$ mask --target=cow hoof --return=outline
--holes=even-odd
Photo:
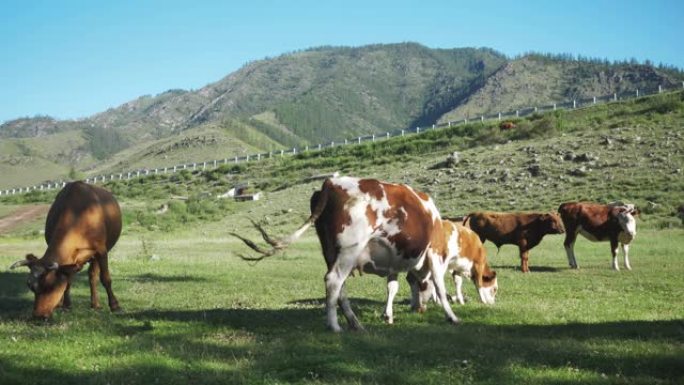
[[[117,306],[113,308],[111,308],[111,312],[116,314],[120,314],[124,312],[123,309],[118,306]]]
[[[460,319],[456,318],[457,319],[448,319],[448,322],[453,325],[456,326],[460,325],[462,321]]]
[[[386,323],[391,325],[391,324],[395,323],[393,321],[393,317],[386,315],[388,314],[383,314],[383,319]]]

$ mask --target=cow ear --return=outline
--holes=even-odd
[[[488,274],[483,275],[483,279],[485,282],[489,282],[493,281],[496,277],[496,272],[494,271],[490,271],[490,273]]]
[[[69,264],[67,265],[62,265],[57,268],[57,271],[62,274],[70,275],[75,273],[79,271],[81,268],[81,266],[77,264]]]

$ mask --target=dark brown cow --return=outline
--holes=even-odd
[[[504,121],[506,122],[502,122],[499,126],[500,130],[509,130],[515,128],[516,126],[513,122],[509,121]]]
[[[340,331],[336,308],[339,304],[352,330],[362,328],[351,307],[345,292],[344,282],[355,268],[360,271],[388,277],[388,292],[394,289],[390,284],[398,272],[407,271],[416,279],[412,286],[412,293],[426,297],[430,296],[428,280],[432,280],[448,320],[453,323],[459,322],[447,301],[444,276],[452,260],[459,257],[458,232],[452,223],[442,220],[438,211],[430,197],[405,185],[385,183],[372,179],[362,179],[347,177],[326,179],[320,192],[314,193],[311,199],[312,214],[304,224],[289,237],[282,241],[274,241],[260,228],[263,238],[273,246],[273,250],[263,250],[247,239],[235,234],[253,249],[267,256],[281,250],[299,237],[314,223],[328,269],[325,275],[327,326],[334,331]],[[483,272],[481,295],[493,298],[497,287],[496,277],[490,272]]]
[[[554,213],[514,213],[492,212],[475,212],[468,215],[464,221],[464,225],[468,226],[478,235],[483,243],[487,240],[492,242],[499,248],[505,244],[518,245],[521,262],[521,270],[529,273],[528,259],[530,250],[541,242],[542,238],[548,234],[560,234],[564,232],[563,225],[558,215]]]
[[[41,259],[32,254],[28,254],[25,259],[15,263],[10,267],[27,266],[31,269],[27,284],[35,295],[33,315],[40,318],[48,318],[61,301],[64,308],[69,308],[71,304],[70,293],[70,283],[74,274],[82,269],[86,263],[90,263],[89,276],[91,295],[91,307],[96,308],[100,307],[96,291],[98,275],[107,292],[109,306],[112,311],[119,310],[119,304],[112,291],[110,274],[108,268],[108,252],[118,240],[122,229],[121,212],[117,202],[111,193],[101,188],[81,182],[73,182],[66,185],[57,195],[48,213],[45,228],[45,237],[48,247]]]
[[[591,241],[610,241],[613,269],[619,270],[617,258],[618,250],[618,244],[622,244],[625,268],[631,270],[628,256],[629,244],[634,238],[636,234],[636,222],[633,215],[639,215],[639,210],[632,205],[619,202],[607,204],[607,205],[589,202],[568,202],[560,205],[559,212],[566,229],[566,236],[564,245],[570,267],[577,270],[578,266],[574,252],[574,244],[579,233]]]

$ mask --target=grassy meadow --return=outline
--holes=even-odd
[[[57,312],[48,323],[30,320],[33,298],[26,285],[27,271],[8,271],[6,267],[29,252],[41,254],[45,248],[41,233],[44,217],[27,222],[0,236],[0,384],[210,384],[214,383],[403,384],[548,384],[676,384],[684,382],[684,261],[684,227],[673,211],[684,202],[684,92],[574,111],[543,114],[516,121],[518,129],[502,133],[494,123],[460,126],[408,137],[201,171],[107,183],[120,201],[124,214],[124,233],[109,257],[114,290],[124,311],[90,310],[86,272],[78,274],[72,289],[73,309]],[[517,248],[505,245],[500,251],[487,242],[489,259],[500,280],[496,306],[480,305],[472,283],[463,284],[468,303],[453,308],[463,322],[458,326],[447,325],[442,310],[432,304],[424,315],[409,312],[409,289],[402,276],[395,311],[395,325],[385,325],[382,318],[386,281],[369,274],[346,281],[352,305],[368,332],[333,334],[326,330],[323,306],[325,264],[312,229],[285,253],[253,265],[236,257],[248,249],[227,235],[233,230],[256,238],[246,219],[260,220],[273,235],[287,235],[309,215],[309,197],[322,183],[307,181],[308,176],[332,171],[405,183],[431,194],[444,215],[458,215],[474,210],[555,210],[562,201],[584,199],[604,202],[621,199],[643,208],[630,254],[633,271],[612,271],[609,245],[579,239],[575,247],[580,270],[569,270],[561,236],[548,236],[530,253],[531,274],[520,274]],[[0,199],[0,219],[19,209],[52,201],[55,192],[38,192]],[[265,194],[261,201],[239,203],[215,197],[239,182]],[[443,165],[448,154],[459,151],[457,164]],[[106,303],[104,288],[98,288],[102,305]]]
[[[325,329],[323,307],[325,270],[317,241],[311,233],[281,256],[251,266],[235,257],[234,251],[245,249],[232,239],[220,236],[220,226],[208,232],[159,235],[144,241],[128,236],[114,250],[111,260],[114,289],[125,312],[119,314],[90,310],[87,274],[80,273],[72,290],[73,306],[70,312],[57,311],[49,323],[30,321],[32,297],[25,285],[25,271],[2,271],[0,282],[0,336],[0,376],[3,384],[24,383],[134,384],[283,383],[480,383],[491,384],[514,383],[681,383],[684,379],[684,282],[681,278],[684,270],[679,251],[684,245],[682,230],[640,231],[631,250],[633,271],[611,271],[608,245],[577,241],[579,271],[568,270],[560,236],[550,236],[531,254],[531,274],[519,273],[517,249],[505,245],[499,253],[488,243],[490,262],[498,272],[500,287],[496,305],[488,307],[477,302],[473,284],[463,285],[470,302],[454,308],[464,323],[456,327],[445,323],[442,310],[432,304],[424,315],[410,312],[408,304],[409,286],[401,279],[394,326],[385,325],[382,320],[385,279],[373,276],[349,278],[348,287],[353,306],[368,332],[334,335]],[[2,239],[0,265],[7,266],[20,254],[42,249],[38,240]]]

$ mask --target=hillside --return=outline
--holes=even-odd
[[[642,93],[646,92],[653,93],[659,85],[667,89],[681,87],[681,74],[660,70],[651,66],[625,63],[613,64],[590,61],[567,60],[536,55],[530,55],[509,62],[486,80],[483,86],[472,93],[460,104],[439,119],[441,123],[520,109],[548,105],[554,102],[588,99],[616,94],[620,97],[626,95],[633,96],[636,89],[640,89]]]
[[[684,91],[640,99],[608,104],[580,110],[551,112],[517,120],[515,130],[502,131],[493,123],[461,125],[404,137],[249,163],[223,166],[213,170],[161,175],[127,181],[108,182],[106,186],[114,192],[124,204],[127,231],[138,233],[149,231],[173,231],[195,222],[227,221],[225,231],[243,226],[247,218],[268,221],[270,226],[283,233],[300,224],[308,215],[309,195],[320,187],[321,181],[308,181],[309,176],[337,171],[347,175],[370,177],[407,184],[431,194],[440,210],[444,215],[461,215],[473,210],[555,210],[562,201],[589,200],[603,202],[621,200],[637,204],[642,210],[640,225],[650,228],[680,227],[682,223],[675,211],[684,201]],[[248,183],[252,191],[263,191],[264,198],[258,202],[241,203],[215,198],[237,184]],[[0,203],[13,205],[29,202],[49,202],[56,192],[28,194],[2,198]],[[458,161],[450,165],[444,161],[453,151],[458,151]],[[163,215],[158,212],[165,204],[170,209]],[[177,196],[189,197],[186,201],[175,200]]]
[[[0,189],[81,175],[163,166],[316,143],[403,128],[413,128],[484,113],[530,106],[568,98],[601,95],[640,88],[647,89],[678,84],[683,74],[642,65],[600,63],[531,55],[513,61],[488,48],[432,49],[412,43],[355,47],[320,47],[253,62],[220,80],[195,91],[171,90],[155,96],[145,96],[82,120],[61,122],[48,117],[24,118],[0,124],[0,166],[3,176]]]

